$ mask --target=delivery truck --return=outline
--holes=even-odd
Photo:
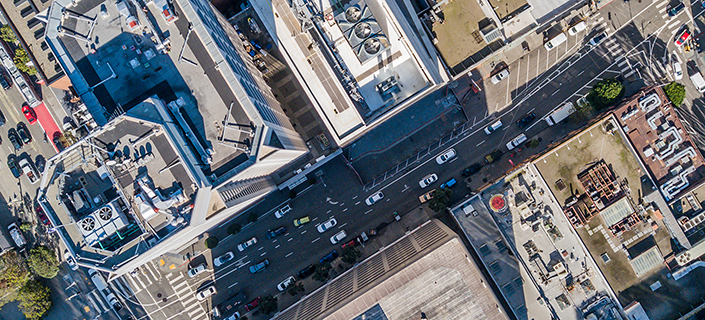
[[[550,127],[560,122],[566,118],[570,115],[575,112],[575,108],[572,102],[567,102],[561,107],[549,114],[545,119],[545,120]]]

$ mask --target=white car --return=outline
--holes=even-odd
[[[65,260],[70,269],[74,271],[78,270],[79,267],[76,262],[72,255],[67,251],[66,251],[64,255]]]
[[[256,237],[254,237],[238,245],[237,247],[240,252],[244,251],[247,248],[257,243],[257,241]]]
[[[445,163],[456,156],[456,154],[455,150],[451,148],[452,149],[449,149],[444,152],[436,158],[436,162],[440,165]]]
[[[493,76],[491,77],[491,81],[493,84],[497,84],[507,77],[508,77],[510,73],[508,69],[509,68],[506,68],[504,69]]]
[[[373,205],[375,203],[385,197],[381,191],[378,192],[372,195],[366,199],[366,204],[369,206]]]
[[[677,80],[681,80],[683,77],[683,73],[682,69],[681,64],[679,61],[675,61],[673,64],[674,79]]]
[[[25,176],[27,176],[31,184],[34,184],[39,181],[39,176],[35,168],[34,167],[27,159],[23,158],[18,163],[21,169]]]
[[[217,266],[221,266],[225,264],[234,258],[234,256],[233,252],[228,252],[214,259],[214,265]]]
[[[497,120],[497,121],[491,124],[487,127],[484,130],[487,135],[489,135],[493,132],[497,130],[502,127],[503,123],[502,124],[501,120]]]
[[[317,226],[317,229],[319,233],[323,233],[328,230],[337,225],[337,220],[334,218],[330,218],[330,219],[323,223]]]
[[[240,311],[236,311],[234,314],[222,320],[239,320],[241,316],[239,312]]]
[[[212,285],[208,287],[197,293],[197,299],[200,301],[204,300],[213,295],[217,293],[215,286]]]
[[[193,268],[189,269],[187,273],[190,278],[192,278],[206,270],[206,264],[204,263],[201,264]]]
[[[343,230],[334,235],[330,238],[330,242],[333,244],[337,244],[339,242],[347,236],[346,232]]]
[[[509,149],[507,150],[512,150],[516,147],[517,147],[527,140],[527,137],[523,133],[516,137],[512,140],[507,143],[506,146]]]
[[[568,32],[571,36],[575,36],[576,35],[587,28],[587,23],[584,21],[582,21],[577,24],[570,28],[569,28]]]
[[[424,188],[435,182],[438,178],[436,174],[434,173],[426,176],[420,181],[419,182],[420,187],[423,188]]]
[[[287,287],[288,287],[295,282],[295,280],[294,276],[290,276],[278,284],[277,287],[279,291],[285,291]]]
[[[292,210],[292,209],[288,204],[286,205],[275,212],[275,217],[278,219],[283,217],[284,215]]]

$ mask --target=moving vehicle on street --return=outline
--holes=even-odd
[[[71,252],[66,251],[64,254],[64,258],[67,264],[71,270],[76,271],[80,268],[79,267],[76,262],[74,258],[70,253]]]
[[[367,198],[365,202],[369,206],[373,205],[375,203],[384,198],[384,196],[382,192],[380,191],[376,193]]]
[[[677,80],[681,80],[683,77],[683,73],[682,69],[681,64],[679,61],[675,61],[673,64],[674,79]]]
[[[233,252],[226,252],[226,253],[214,259],[214,265],[217,266],[221,266],[227,263],[233,259],[235,257],[234,256]]]
[[[519,128],[523,128],[526,127],[533,122],[536,117],[535,113],[533,112],[531,112],[516,122],[516,123]]]
[[[317,226],[317,230],[319,233],[323,233],[328,230],[332,228],[337,225],[337,220],[334,218],[330,218],[330,219],[321,224]]]
[[[604,32],[601,33],[591,39],[588,43],[589,46],[596,46],[608,35]]]
[[[516,137],[512,140],[507,143],[506,146],[508,150],[512,150],[516,147],[517,147],[527,140],[527,137],[523,133]]]
[[[292,209],[288,204],[286,205],[275,212],[275,217],[278,219],[283,217],[284,215],[292,210]]]
[[[445,163],[456,156],[456,151],[452,148],[445,151],[440,155],[436,157],[436,162],[440,165]]]
[[[434,173],[433,173],[426,176],[421,180],[419,182],[420,187],[423,188],[424,188],[435,182],[438,178],[436,174]]]
[[[310,222],[311,221],[309,216],[305,216],[294,220],[292,224],[296,227],[298,227],[305,224]]]
[[[266,259],[254,265],[250,266],[249,271],[254,274],[257,273],[264,271],[269,264],[269,261]]]
[[[279,235],[287,233],[286,232],[286,227],[282,226],[281,226],[273,230],[271,229],[270,228],[267,232],[267,238],[270,239],[271,239]]]
[[[252,237],[252,238],[241,243],[237,246],[237,249],[241,252],[245,250],[247,248],[257,243],[257,241],[256,237]]]
[[[484,130],[487,135],[489,135],[495,131],[502,127],[503,124],[502,124],[501,120],[498,119],[498,120],[486,127]]]
[[[562,107],[554,111],[546,116],[545,120],[548,125],[552,126],[562,121],[575,112],[575,108],[572,102],[566,102]]]
[[[679,33],[675,41],[675,43],[676,47],[680,47],[689,39],[691,35],[689,31],[686,28]]]

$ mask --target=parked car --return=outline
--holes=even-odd
[[[384,198],[384,196],[382,192],[380,191],[368,197],[365,202],[369,206],[373,205],[375,203]]]
[[[433,193],[434,193],[436,189],[434,189],[420,196],[419,199],[421,203],[424,203],[428,201],[433,198]]]
[[[319,233],[323,233],[328,230],[332,228],[336,225],[337,225],[337,220],[334,218],[330,218],[330,219],[323,223],[317,226],[317,230]]]
[[[536,117],[535,113],[531,112],[516,122],[517,126],[518,126],[521,128],[527,127],[527,126],[533,122]]]
[[[3,113],[0,110],[0,127],[4,125],[6,123],[6,119]]]
[[[324,264],[322,263],[329,262],[330,262],[336,259],[339,255],[337,251],[335,250],[332,251],[319,259],[319,263]]]
[[[498,150],[495,150],[489,154],[485,156],[485,162],[489,164],[493,162],[497,159],[503,154],[502,151]]]
[[[76,262],[72,255],[67,251],[64,253],[64,257],[66,262],[70,269],[74,271],[78,270],[79,267]]]
[[[568,32],[571,36],[575,36],[576,35],[580,32],[586,29],[587,29],[587,23],[584,21],[580,21],[580,22],[570,28],[569,28]]]
[[[250,311],[257,307],[260,303],[262,298],[258,297],[253,300],[245,305],[245,309],[246,311]]]
[[[523,133],[516,137],[512,140],[507,143],[506,146],[508,150],[512,150],[517,147],[521,145],[521,143],[525,142],[527,139],[527,137]]]
[[[479,163],[475,163],[470,166],[462,171],[461,170],[461,175],[464,175],[462,176],[467,177],[475,173],[481,169],[482,167],[483,166]]]
[[[19,165],[22,171],[27,177],[32,185],[39,181],[39,177],[37,171],[27,159],[24,158],[19,161]]]
[[[286,232],[286,228],[283,226],[281,226],[273,230],[271,229],[270,228],[267,232],[267,238],[270,239],[271,239],[279,235],[287,233]]]
[[[435,182],[438,178],[436,174],[434,173],[433,173],[426,176],[421,180],[419,182],[420,187],[423,188],[424,188]]]
[[[254,237],[241,243],[237,246],[237,249],[241,252],[243,251],[247,248],[257,243],[257,241],[256,237]]]
[[[446,189],[451,187],[457,183],[457,181],[453,178],[451,178],[451,179],[444,183],[440,186],[440,189]]]
[[[668,13],[668,15],[672,17],[678,15],[685,7],[684,3],[679,1],[676,5],[672,6],[669,6]]]
[[[674,79],[677,80],[681,80],[683,77],[683,73],[682,69],[681,64],[679,61],[675,61],[673,64]]]
[[[48,218],[46,214],[40,206],[38,206],[35,208],[35,212],[36,212],[40,222],[45,226],[50,227],[52,226],[52,224]]]
[[[497,84],[510,75],[508,68],[506,68],[500,71],[496,74],[491,77],[491,81],[493,84]]]
[[[284,216],[284,215],[292,210],[292,209],[288,204],[286,205],[275,212],[275,217],[278,219]]]
[[[341,230],[341,231],[337,233],[330,238],[330,242],[333,244],[336,244],[346,237],[347,233],[343,230]]]
[[[233,259],[235,257],[234,256],[233,252],[226,252],[226,253],[214,259],[214,265],[217,266],[221,266],[227,263]]]
[[[602,32],[602,33],[592,38],[588,43],[591,46],[596,46],[608,35],[604,32]]]
[[[689,31],[686,29],[685,29],[681,31],[675,41],[676,48],[681,46],[689,39],[691,35]]]
[[[22,174],[17,164],[17,161],[14,155],[10,155],[7,160],[7,165],[11,172],[15,178],[19,178]]]
[[[250,266],[249,271],[254,274],[254,273],[258,273],[264,271],[269,264],[269,261],[266,259],[254,265]]]
[[[294,276],[290,276],[278,284],[277,287],[278,290],[283,292],[284,291],[291,285],[295,282],[295,278]]]
[[[201,264],[193,268],[189,269],[187,273],[190,278],[192,278],[205,271],[206,269],[206,264],[204,263]]]
[[[30,125],[36,123],[37,119],[35,111],[29,106],[25,104],[25,105],[22,106],[22,111],[23,113]]]
[[[8,130],[8,139],[16,150],[20,150],[23,146],[23,144],[15,128],[12,128]]]
[[[32,142],[32,137],[25,123],[20,121],[17,125],[17,133],[18,133],[21,140],[24,144],[28,144]]]
[[[303,279],[313,274],[314,273],[317,266],[317,264],[311,264],[298,272],[297,275],[297,276],[299,279]]]
[[[215,286],[212,285],[202,290],[197,293],[197,299],[200,301],[204,300],[213,295],[217,293]]]
[[[456,156],[456,154],[455,150],[451,148],[445,151],[440,155],[436,157],[436,162],[440,165],[445,163]]]
[[[352,240],[346,243],[341,246],[343,250],[344,249],[347,247],[354,247],[356,245],[356,241],[354,240]]]
[[[7,80],[5,73],[6,72],[0,71],[0,84],[4,89],[5,90],[9,90],[12,86],[12,82]]]
[[[295,227],[298,227],[302,225],[310,222],[311,221],[309,216],[305,216],[294,220],[293,223]]]

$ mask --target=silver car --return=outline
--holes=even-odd
[[[328,230],[332,228],[336,225],[337,225],[337,220],[334,218],[330,218],[330,219],[323,223],[317,226],[317,229],[319,233],[323,233]]]
[[[510,72],[509,73],[508,68],[506,68],[504,69],[493,76],[491,77],[491,81],[493,84],[497,84],[509,76]]]
[[[206,264],[204,263],[201,264],[193,268],[189,269],[187,273],[190,278],[192,278],[206,270]]]
[[[254,237],[238,245],[237,247],[240,252],[244,251],[247,248],[257,243],[257,241],[256,237]]]
[[[343,230],[334,235],[330,238],[330,242],[333,244],[337,244],[339,242],[347,236],[346,232]]]

